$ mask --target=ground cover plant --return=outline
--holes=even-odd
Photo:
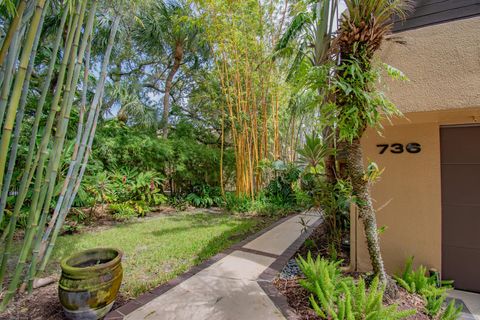
[[[428,315],[434,317],[439,316],[440,319],[457,319],[462,309],[461,307],[457,307],[454,300],[451,301],[445,309],[443,308],[447,297],[447,290],[452,288],[453,281],[448,281],[446,280],[440,281],[436,275],[428,275],[428,270],[423,266],[419,266],[416,271],[413,268],[414,257],[410,257],[407,261],[404,270],[401,275],[395,276],[394,277],[398,284],[410,293],[416,293],[421,295],[425,299],[426,303],[425,307]]]
[[[337,319],[341,320],[348,319],[404,319],[416,313],[416,310],[409,310],[399,311],[396,305],[392,305],[387,307],[383,305],[385,286],[379,285],[379,278],[375,277],[367,288],[365,281],[362,277],[357,281],[342,275],[339,266],[341,262],[332,262],[319,257],[313,259],[310,252],[306,259],[299,257],[298,262],[299,266],[306,278],[300,280],[300,284],[313,294],[310,297],[310,301],[315,312],[323,319]]]

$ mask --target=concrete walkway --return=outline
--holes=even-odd
[[[457,301],[457,305],[463,305],[464,311],[461,315],[460,320],[480,320],[480,294],[462,291],[457,290],[453,290],[448,293],[449,298],[456,299]]]
[[[298,248],[292,248],[293,244],[301,245],[304,240],[302,220],[311,226],[320,222],[320,215],[306,213],[286,219],[269,230],[235,247],[230,253],[209,266],[180,281],[157,296],[154,291],[146,296],[118,309],[106,317],[110,320],[119,319],[140,320],[144,319],[153,320],[163,319],[188,320],[197,320],[204,319],[215,320],[242,319],[249,320],[260,319],[265,320],[286,318],[267,295],[261,285],[262,274],[270,272],[275,275],[276,270],[271,270],[272,265],[279,262],[277,258],[289,249],[294,253]],[[285,261],[281,261],[282,267]]]

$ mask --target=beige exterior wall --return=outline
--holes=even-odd
[[[380,55],[381,60],[403,71],[411,81],[405,83],[388,81],[388,93],[393,102],[404,112],[411,112],[456,109],[480,106],[480,17],[474,17],[403,32],[394,35],[393,37],[406,43],[401,44],[390,41],[386,42]]]
[[[441,183],[440,160],[440,125],[447,125],[480,123],[480,17],[477,17],[418,29],[397,34],[406,44],[387,43],[382,52],[382,60],[403,71],[411,80],[405,83],[389,82],[387,94],[405,114],[405,118],[393,120],[393,124],[386,124],[381,136],[372,129],[367,132],[362,142],[366,162],[375,161],[380,167],[385,169],[380,181],[372,187],[372,193],[378,213],[378,225],[388,227],[381,237],[381,247],[388,273],[400,272],[408,256],[416,256],[416,263],[441,270]],[[356,211],[352,209],[352,255],[353,267],[364,272],[371,269],[370,263],[363,232],[363,224],[356,218]],[[380,156],[377,144],[387,144],[400,143],[406,145],[413,142],[420,143],[423,150],[417,154],[404,153],[395,155],[388,151]]]
[[[407,114],[408,119],[396,119],[393,124],[386,125],[381,135],[374,130],[368,130],[362,142],[366,164],[372,160],[385,170],[380,179],[372,188],[372,194],[377,212],[378,225],[388,227],[381,237],[381,247],[387,270],[390,274],[398,272],[402,269],[407,258],[413,254],[416,258],[416,265],[421,264],[441,271],[441,183],[440,160],[440,125],[475,124],[480,117],[480,107],[453,111],[444,111],[413,113]],[[363,226],[354,209],[352,215],[353,226],[351,231],[352,245],[352,260],[359,271],[369,271],[371,267],[363,231]],[[400,143],[406,145],[413,142],[421,144],[423,150],[417,154],[404,153],[395,155],[388,151],[381,155],[376,144],[387,144]]]

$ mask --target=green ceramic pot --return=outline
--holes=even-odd
[[[118,293],[122,281],[123,271],[121,263],[122,253],[120,250],[109,248],[99,248],[80,252],[65,259],[61,262],[62,274],[59,283],[59,297],[65,313],[68,319],[77,320],[95,320],[104,317],[111,309]]]

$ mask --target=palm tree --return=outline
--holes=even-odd
[[[163,103],[163,113],[161,122],[162,134],[164,138],[168,138],[169,125],[168,120],[170,112],[170,97],[172,89],[174,85],[173,81],[181,66],[185,63],[186,55],[194,53],[202,47],[201,40],[199,36],[201,30],[196,21],[190,4],[185,0],[163,1],[159,0],[154,2],[150,8],[140,15],[141,25],[136,31],[135,37],[140,44],[144,46],[146,50],[158,55],[159,54],[168,55],[168,73],[165,81]]]
[[[341,55],[341,60],[337,72],[336,99],[337,111],[336,120],[340,133],[340,138],[347,142],[347,162],[348,172],[359,211],[359,216],[363,220],[369,253],[373,269],[383,283],[387,285],[387,294],[395,296],[396,292],[396,286],[386,273],[380,249],[376,218],[369,187],[370,183],[366,177],[360,141],[367,127],[374,127],[379,125],[382,114],[389,115],[395,114],[396,108],[378,90],[376,84],[378,80],[378,70],[373,63],[373,57],[391,30],[393,18],[397,16],[403,17],[409,6],[409,0],[345,0],[348,11],[342,15],[340,30],[336,41],[336,45]]]
[[[290,52],[294,51],[295,57],[289,74],[293,74],[299,69],[301,69],[301,63],[306,60],[311,66],[316,67],[326,64],[335,60],[336,56],[332,53],[332,43],[335,38],[336,26],[336,16],[338,12],[339,0],[304,0],[303,2],[306,8],[311,8],[297,14],[293,19],[281,38],[276,47],[277,54],[283,51]],[[335,164],[335,158],[333,153],[325,156],[325,168],[327,179],[332,184],[336,183]],[[332,147],[333,145],[333,137],[331,128],[328,125],[324,127],[322,135],[324,140]],[[317,88],[318,95],[322,97],[323,103],[328,102],[332,97],[325,94],[324,88]],[[319,112],[323,112],[322,107]]]

